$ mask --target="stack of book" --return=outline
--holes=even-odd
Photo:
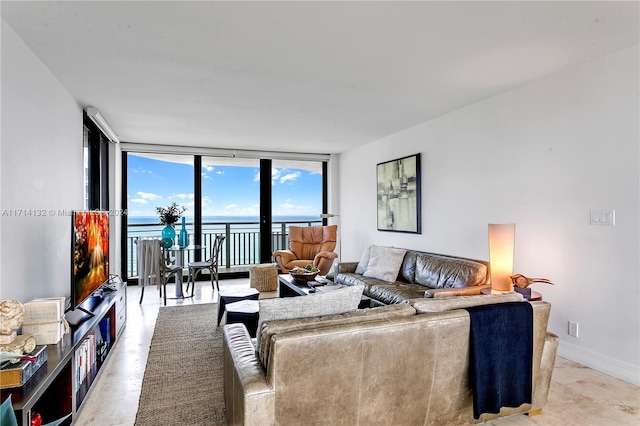
[[[48,298],[34,299],[24,304],[25,311],[24,320],[22,327],[22,333],[34,335],[37,344],[57,344],[66,332],[68,327],[64,318],[65,306],[65,297]]]

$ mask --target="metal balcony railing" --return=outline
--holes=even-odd
[[[207,248],[201,251],[203,260],[210,257],[209,251],[217,234],[222,234],[226,237],[224,241],[220,256],[220,268],[229,268],[260,263],[259,255],[260,251],[260,222],[203,222],[202,242]],[[162,228],[159,224],[127,224],[127,277],[137,277],[137,261],[135,240],[140,237],[147,237],[160,236]],[[285,221],[272,222],[271,242],[272,251],[287,248],[288,244],[288,232],[289,226],[308,226],[321,225],[323,221],[319,220]],[[195,251],[187,251],[184,260],[184,264],[194,261]],[[195,239],[192,231],[189,235],[189,241],[192,245]],[[187,223],[187,228],[193,229],[193,223]]]

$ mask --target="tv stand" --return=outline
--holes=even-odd
[[[11,394],[14,409],[20,425],[27,426],[31,424],[32,413],[39,413],[44,424],[72,414],[63,424],[71,424],[77,417],[88,395],[94,387],[102,371],[102,367],[109,357],[120,338],[126,322],[126,283],[119,281],[115,284],[116,292],[104,292],[102,296],[94,298],[79,310],[69,311],[65,316],[71,327],[71,331],[63,336],[62,340],[54,345],[47,345],[47,362],[21,387],[0,390],[0,397],[3,401]],[[87,359],[96,359],[93,364],[86,363]],[[90,365],[90,368],[81,368]]]

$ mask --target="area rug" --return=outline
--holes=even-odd
[[[203,425],[226,424],[226,412],[224,407],[223,370],[222,327],[216,327],[217,304],[203,304],[199,305],[162,307],[159,311],[151,343],[141,391],[135,425],[141,426],[174,425]]]

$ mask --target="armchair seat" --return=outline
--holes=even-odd
[[[296,267],[304,267],[310,264],[318,268],[320,275],[326,275],[330,270],[334,260],[339,256],[334,252],[337,240],[337,225],[330,225],[328,226],[317,226],[305,227],[289,226],[289,250],[277,250],[273,254],[281,270],[285,273]]]

